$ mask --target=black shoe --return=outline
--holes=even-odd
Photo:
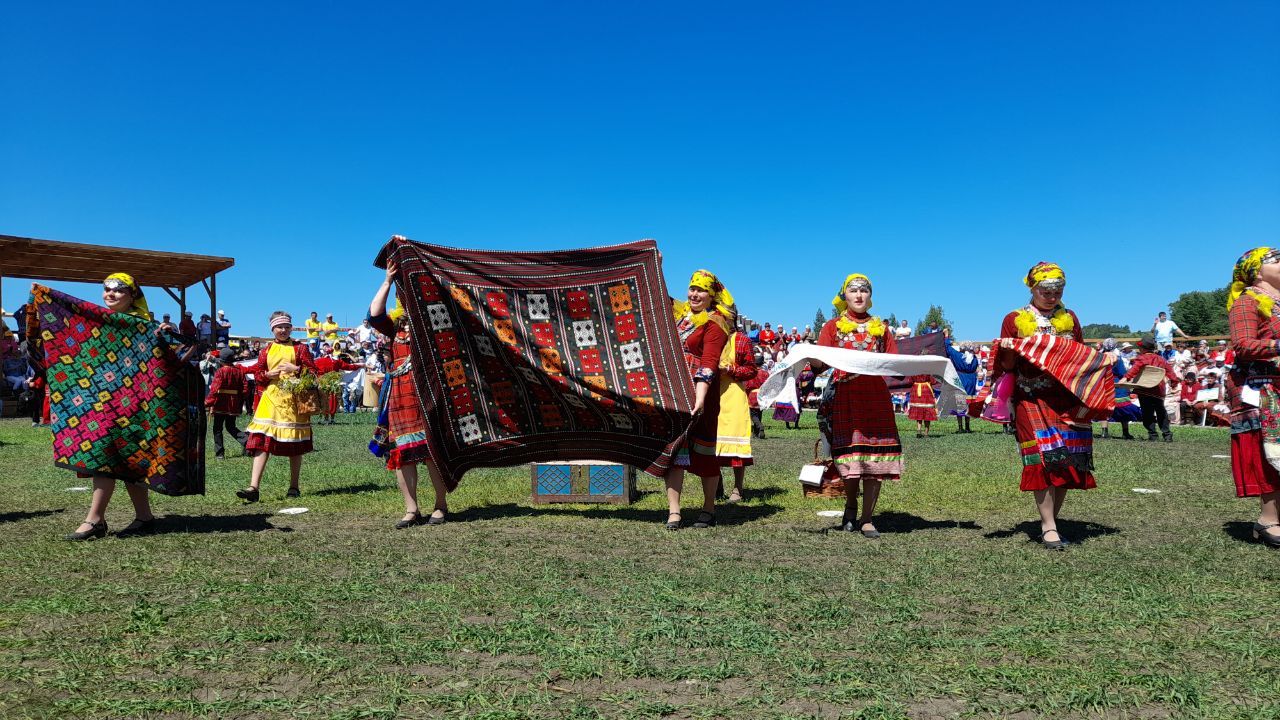
[[[446,523],[446,515],[437,516],[433,514],[425,518],[424,524],[431,526],[438,526]]]
[[[102,537],[106,535],[108,528],[107,524],[104,520],[96,523],[92,523],[90,530],[79,532],[75,532],[65,535],[64,539],[70,541],[83,541]]]
[[[1137,438],[1131,434],[1127,433],[1123,435],[1121,439],[1126,440],[1136,440]]]
[[[704,529],[712,527],[716,525],[716,518],[714,514],[703,511],[699,513],[692,527],[696,529]]]
[[[405,529],[422,523],[423,519],[419,511],[414,511],[411,518],[402,519],[396,523],[394,527],[397,529]]]
[[[1060,533],[1056,529],[1042,533],[1040,540],[1044,548],[1053,551],[1065,551],[1068,544],[1067,541],[1063,540]],[[1044,539],[1048,532],[1053,532],[1058,535],[1058,539],[1052,541]]]
[[[842,516],[842,523],[839,529],[843,532],[860,532],[860,526],[861,525],[847,515]]]
[[[216,452],[214,456],[215,460],[224,460],[225,456],[223,452]]]
[[[156,519],[152,518],[148,520],[136,519],[123,529],[116,533],[117,538],[136,536],[148,535],[156,531]]]
[[[260,493],[259,489],[250,487],[235,492],[237,497],[241,498],[250,503],[258,502]]]
[[[1168,434],[1164,435],[1164,442],[1169,443],[1175,442],[1172,433]]]
[[[300,496],[300,492],[299,488],[295,487],[290,487],[287,491],[285,497],[288,498],[297,498]]]
[[[925,437],[923,433],[919,432],[916,433],[916,438],[923,438]]]
[[[880,539],[880,533],[874,528],[873,524],[870,530],[860,528],[860,531],[863,536],[868,539]],[[869,522],[864,524],[870,524]]]
[[[664,528],[669,531],[674,531],[679,530],[682,526],[682,516],[678,513],[673,513],[668,515],[667,521]]]
[[[1254,523],[1252,529],[1252,538],[1256,541],[1273,548],[1280,548],[1280,536],[1274,535],[1267,532],[1268,529],[1280,526],[1280,524],[1268,524]]]

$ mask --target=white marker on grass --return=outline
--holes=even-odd
[[[292,507],[290,508],[284,508],[277,511],[277,514],[288,515],[296,515],[308,512],[308,508],[302,507]]]

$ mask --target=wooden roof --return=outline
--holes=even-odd
[[[100,282],[111,272],[127,272],[142,286],[181,288],[190,287],[234,265],[234,258],[144,250],[0,235],[0,276],[57,281]]]

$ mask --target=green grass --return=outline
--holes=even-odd
[[[733,717],[761,718],[1100,717],[1280,718],[1280,554],[1244,540],[1257,504],[1233,497],[1223,430],[1178,429],[1175,445],[1097,441],[1099,490],[1069,495],[1063,534],[1080,541],[1064,554],[1047,553],[1029,539],[1036,528],[1031,499],[1017,490],[1015,445],[984,422],[981,435],[953,435],[954,423],[938,423],[939,437],[918,441],[904,423],[907,475],[882,493],[879,542],[837,532],[815,510],[839,508],[839,501],[802,498],[795,476],[816,437],[811,413],[799,432],[772,424],[748,476],[748,501],[724,511],[720,528],[667,533],[660,482],[641,476],[642,498],[632,506],[532,506],[527,467],[471,473],[451,499],[455,521],[439,528],[390,529],[403,510],[391,476],[365,451],[369,422],[317,428],[319,451],[306,458],[301,501],[284,502],[286,463],[272,460],[260,505],[242,505],[232,494],[248,480],[247,457],[211,464],[207,497],[153,499],[168,531],[157,536],[76,544],[59,540],[82,518],[89,494],[65,490],[88,483],[50,466],[49,432],[15,421],[0,421],[0,716],[52,718]],[[117,529],[131,518],[121,491],[107,519]],[[288,504],[311,508],[304,516],[274,515]],[[695,489],[685,502],[691,516],[701,497]]]

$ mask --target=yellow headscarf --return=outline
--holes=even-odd
[[[1264,259],[1274,249],[1269,247],[1258,247],[1247,252],[1239,258],[1234,267],[1226,306],[1229,311],[1240,296],[1248,291],[1248,287],[1255,281]],[[1248,293],[1259,300],[1259,308],[1265,316],[1270,316],[1273,302],[1270,298],[1258,293]]]
[[[1045,262],[1040,262],[1031,268],[1024,279],[1025,286],[1032,288],[1044,281],[1049,280],[1061,280],[1065,282],[1065,274],[1061,267],[1055,263]]]
[[[862,280],[870,289],[872,286],[870,279],[865,275],[857,273],[851,273],[845,278],[832,302],[838,314],[843,314],[847,309],[847,303],[843,295],[852,281],[856,280]],[[869,302],[867,306],[869,310],[872,304]]]
[[[129,288],[133,296],[133,302],[127,313],[148,320],[150,319],[150,311],[146,300],[140,288],[131,275],[121,272],[110,274],[104,281],[104,285],[109,281],[117,281]]]
[[[733,320],[736,316],[735,300],[732,295],[717,278],[713,273],[701,269],[694,272],[689,282],[689,287],[698,287],[710,293],[717,311],[728,319]]]
[[[405,315],[406,312],[397,294],[394,308],[387,313],[388,319],[393,323],[398,323]]]

